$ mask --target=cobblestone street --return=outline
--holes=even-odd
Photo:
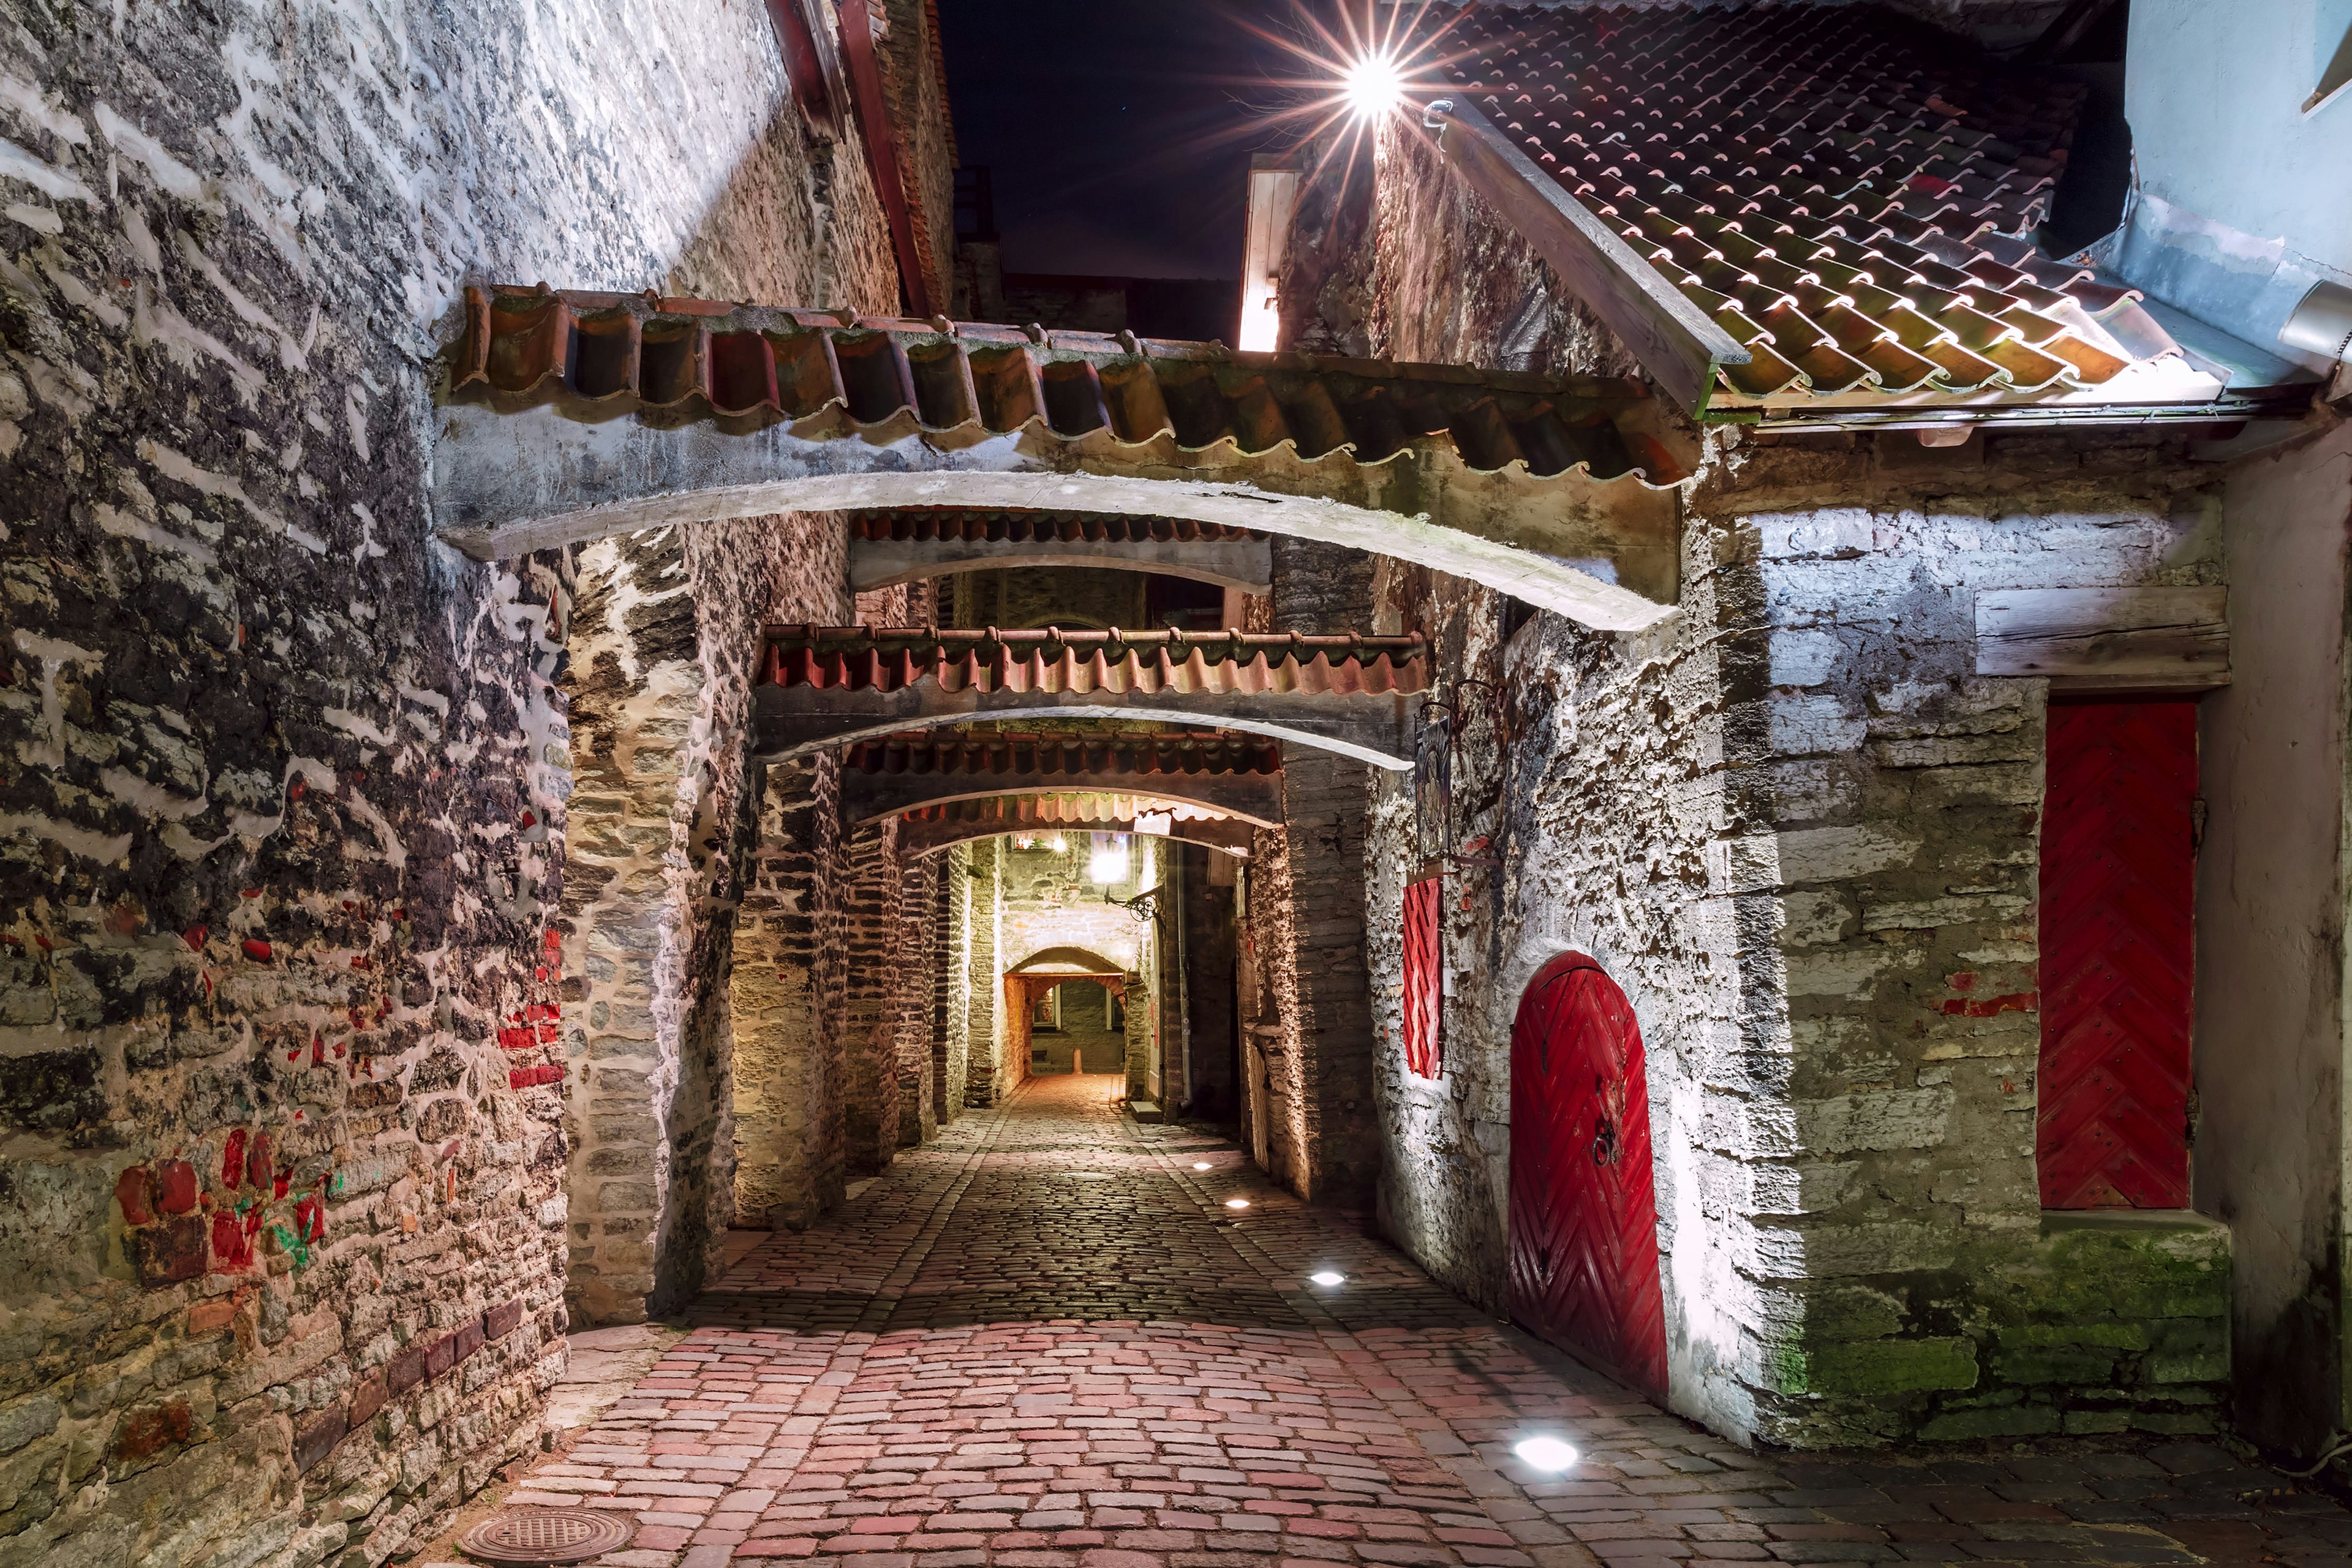
[[[1229,1144],[1125,1120],[1108,1098],[1118,1079],[1035,1079],[1002,1110],[971,1113],[934,1144],[911,1152],[817,1227],[764,1240],[695,1305],[692,1331],[565,1453],[538,1465],[509,1504],[588,1502],[635,1514],[637,1539],[608,1563],[706,1568],[744,1559],[896,1568],[1238,1568],[1255,1563],[1350,1563],[1407,1568],[1649,1568],[1670,1560],[2179,1563],[2352,1562],[2352,1515],[2206,1442],[1915,1451],[1906,1455],[1758,1457],[1668,1415],[1444,1293],[1388,1249],[1271,1187]],[[1509,1445],[1532,1432],[1559,1432],[1584,1451],[1580,1464],[1556,1479],[1525,1468]],[[1347,1277],[1328,1289],[1307,1278],[1326,1268]]]

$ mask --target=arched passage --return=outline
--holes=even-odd
[[[1040,1047],[1035,1034],[1041,1005],[1066,987],[1079,983],[1099,986],[1114,1006],[1124,1003],[1136,972],[1096,952],[1066,944],[1041,950],[1008,970],[1003,979],[1011,1060],[1025,1071],[1108,1071],[1123,1066],[1129,1050],[1124,1037],[1108,1042],[1110,1049],[1089,1063],[1066,1047],[1084,1047],[1078,1041],[1066,1042],[1064,1051]],[[1070,1028],[1072,1034],[1110,1035],[1114,1032],[1108,1015],[1099,1032]]]
[[[1524,993],[1512,1030],[1507,1279],[1511,1316],[1531,1330],[1580,1353],[1655,1399],[1665,1397],[1666,1359],[1652,1146],[1642,1040],[1629,1001],[1592,958],[1570,952],[1547,963]]]

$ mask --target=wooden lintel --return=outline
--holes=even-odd
[[[949,540],[875,541],[853,538],[850,546],[851,589],[861,592],[911,581],[971,571],[1026,567],[1110,567],[1181,577],[1258,595],[1271,592],[1271,551],[1265,539],[1192,542],[1055,540],[1043,539],[997,542]]]
[[[1188,803],[1262,826],[1275,826],[1283,820],[1278,773],[870,773],[844,769],[839,784],[844,821],[856,825],[923,807],[991,796],[1051,795],[1119,795]]]
[[[1583,206],[1465,99],[1455,98],[1442,111],[1446,118],[1438,146],[1473,187],[1558,270],[1570,289],[1600,316],[1667,395],[1694,416],[1703,413],[1720,364],[1749,363],[1752,355],[1641,257],[1622,237]]]
[[[1339,753],[1394,772],[1412,768],[1419,696],[1214,692],[946,690],[927,679],[895,691],[858,689],[762,686],[754,692],[757,758],[766,763],[788,763],[850,742],[906,731],[1042,713],[1107,721],[1179,723],[1255,733]]]
[[[1057,831],[1073,835],[1092,831],[1135,832],[1133,820],[1122,819],[1097,822],[1013,824],[941,819],[905,822],[900,826],[898,842],[901,855],[921,857],[961,844],[1018,832],[1047,837]],[[1194,844],[1238,859],[1250,858],[1253,826],[1240,820],[1174,821],[1166,837],[1175,841]]]
[[[1991,591],[1978,595],[1978,674],[2048,678],[2053,692],[2188,691],[2226,685],[2231,680],[2225,586],[2107,586],[2104,587]]]

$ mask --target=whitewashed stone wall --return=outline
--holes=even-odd
[[[1475,1300],[1502,1307],[1509,1144],[1508,1026],[1528,977],[1560,951],[1591,953],[1629,995],[1646,1040],[1674,1405],[1728,1433],[1792,1444],[2211,1426],[2226,1364],[2227,1233],[2197,1221],[2134,1229],[2044,1223],[2032,1180],[2035,903],[2044,687],[1975,675],[1975,599],[1997,588],[2219,582],[2217,510],[2181,440],[2141,434],[1999,437],[1938,452],[1900,435],[1771,445],[1720,433],[1685,511],[1679,625],[1647,637],[1599,638],[1538,616],[1500,649],[1502,607],[1484,592],[1391,563],[1380,585],[1383,631],[1417,624],[1439,640],[1435,668],[1506,686],[1497,708],[1467,688],[1454,839],[1501,862],[1454,868],[1445,886],[1446,1075],[1433,1084],[1404,1073],[1398,1015],[1402,879],[1418,861],[1404,781],[1374,780],[1367,940],[1378,1018],[1382,1223],[1414,1257]],[[1308,198],[1285,289],[1287,342],[1372,354],[1577,372],[1624,372],[1629,362],[1545,266],[1437,161],[1391,137],[1368,189]]]

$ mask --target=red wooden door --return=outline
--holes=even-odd
[[[1665,1397],[1666,1363],[1654,1176],[1643,1048],[1638,1026],[1624,994],[1589,957],[1568,953],[1540,971],[1522,998],[1513,1029],[1508,1269],[1510,1314],[1525,1327],[1586,1357],[1656,1400]]]
[[[2198,785],[2194,703],[2171,700],[2053,705],[2049,710],[2047,778],[2041,854],[2040,930],[2041,1047],[2038,1077],[2037,1167],[2044,1208],[2187,1207],[2189,1201],[2188,1140],[2193,958],[2193,804]]]

